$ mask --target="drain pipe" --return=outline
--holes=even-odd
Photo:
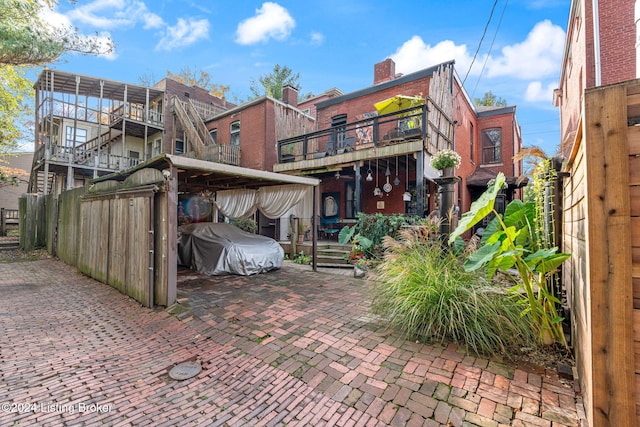
[[[636,78],[640,78],[640,0],[636,0],[635,5],[635,15],[636,37],[636,42],[635,46],[636,50]]]
[[[593,27],[594,35],[594,43],[595,75],[595,86],[601,86],[601,69],[600,46],[599,16],[599,9],[598,0],[592,0]]]

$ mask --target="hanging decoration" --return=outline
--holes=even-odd
[[[383,190],[387,193],[388,193],[392,190],[392,186],[389,181],[390,176],[391,174],[389,166],[389,164],[387,161],[387,165],[385,173],[386,178],[386,182],[383,186]]]
[[[407,202],[411,201],[411,193],[410,193],[408,188],[409,178],[409,157],[407,153],[406,159],[406,163],[405,168],[406,172],[405,191],[403,195],[403,200]]]
[[[374,190],[374,196],[380,196],[382,195],[382,191],[379,187],[378,178],[378,159],[376,159],[376,186]]]
[[[367,174],[366,181],[370,182],[373,181],[371,166],[371,163],[369,159],[369,166]]]
[[[397,186],[401,183],[400,182],[398,175],[398,165],[399,161],[397,155],[396,158],[396,175],[393,183],[396,187]]]

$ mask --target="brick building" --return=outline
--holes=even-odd
[[[277,140],[313,131],[315,127],[315,119],[297,108],[297,89],[287,85],[283,90],[283,102],[268,96],[264,96],[218,114],[206,122],[207,129],[214,143],[219,146],[225,146],[238,147],[241,153],[239,160],[239,166],[253,169],[269,171],[273,170],[273,166],[277,161]],[[257,219],[260,234],[279,239],[285,239],[289,230],[287,222],[279,219],[271,220],[265,217],[258,210]],[[305,219],[309,225],[311,220],[309,212]]]
[[[571,5],[563,61],[558,89],[554,91],[554,104],[559,107],[561,127],[561,147],[564,157],[568,156],[578,128],[581,114],[584,89],[621,82],[636,78],[636,35],[634,17],[634,2],[630,0],[615,0],[595,2],[584,0],[573,0]],[[597,4],[597,10],[593,9]]]
[[[461,178],[456,188],[456,204],[461,212],[468,210],[472,201],[485,189],[488,181],[503,171],[508,178],[511,187],[504,194],[505,202],[520,195],[515,180],[521,173],[521,164],[511,159],[521,148],[521,136],[514,107],[478,109],[473,105],[455,73],[453,62],[444,63],[406,75],[396,74],[393,60],[388,59],[374,65],[373,86],[316,103],[317,129],[310,133],[280,140],[278,144],[278,162],[274,167],[274,171],[315,176],[322,179],[321,192],[330,202],[337,201],[338,207],[336,215],[338,224],[352,222],[358,212],[390,214],[397,213],[422,215],[439,208],[438,187],[435,183],[441,174],[429,166],[431,155],[442,149],[455,149],[462,157],[462,163],[456,174]],[[411,101],[406,107],[389,113],[379,112],[375,105],[398,96]],[[321,204],[321,215],[324,229],[336,228],[330,225]]]

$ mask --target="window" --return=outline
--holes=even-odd
[[[501,158],[502,133],[501,128],[494,128],[483,130],[482,135],[482,160],[483,164],[500,163],[502,159]]]
[[[344,146],[344,142],[347,136],[346,124],[347,124],[347,114],[341,114],[336,116],[332,117],[331,126],[332,128],[336,128],[336,147],[332,148],[340,148]]]
[[[87,142],[87,129],[75,128],[72,126],[66,126],[66,132],[65,145],[68,147],[73,147]],[[75,130],[75,144],[74,141],[74,128]]]
[[[162,145],[162,140],[159,138],[154,141],[153,144],[152,156],[155,156],[161,153]]]
[[[175,154],[183,154],[184,152],[184,141],[178,140],[176,140],[175,145]]]
[[[230,130],[230,145],[235,146],[240,146],[240,123],[241,122],[238,121],[231,123]]]
[[[210,137],[213,144],[217,144],[217,129],[213,129],[209,131]]]
[[[345,183],[345,217],[350,219],[356,217],[355,203],[355,184],[352,180]]]

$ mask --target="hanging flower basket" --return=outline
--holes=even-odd
[[[440,170],[444,170],[448,168],[455,168],[459,167],[461,160],[461,156],[453,150],[445,149],[434,154],[431,158],[430,165],[435,169]]]

